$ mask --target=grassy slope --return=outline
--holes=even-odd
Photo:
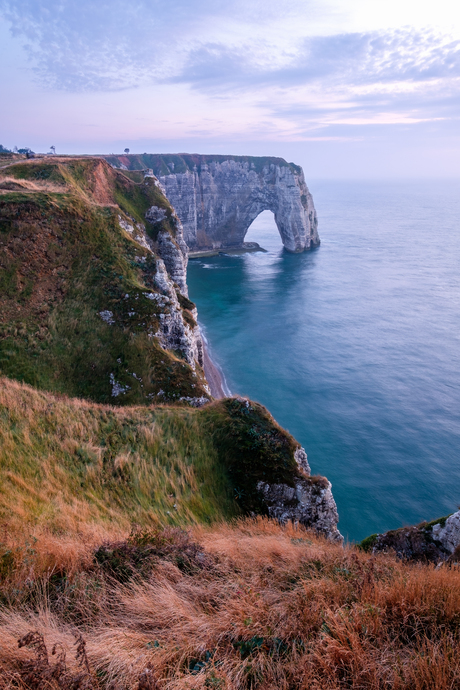
[[[181,524],[230,517],[239,511],[233,499],[232,489],[210,435],[204,432],[201,411],[187,408],[147,407],[123,408],[98,405],[61,396],[57,398],[7,379],[0,379],[0,522],[16,534],[45,528],[55,532],[77,533],[96,525],[106,525],[112,528],[129,529],[130,524]]]
[[[170,206],[152,181],[140,184],[133,182],[98,159],[69,160],[65,161],[32,161],[9,166],[0,177],[0,260],[0,373],[41,388],[88,398],[96,401],[128,404],[151,402],[160,391],[164,391],[163,400],[202,395],[200,372],[197,378],[179,353],[165,352],[147,333],[158,329],[158,314],[162,309],[146,295],[157,290],[153,282],[155,260],[123,231],[118,224],[118,214],[143,222],[146,209],[153,205],[165,207],[168,215],[161,225],[174,236],[174,223]],[[112,396],[111,376],[123,386],[130,386],[126,393],[116,400]],[[115,314],[116,325],[109,325],[102,320],[98,312],[109,310]],[[147,229],[155,236],[156,226]]]
[[[153,281],[156,259],[119,227],[118,215],[141,222],[152,203],[168,211],[162,226],[174,236],[175,224],[171,208],[152,180],[135,182],[97,158],[20,162],[3,170],[0,179],[0,374],[40,389],[104,404],[135,405],[202,395],[200,370],[196,375],[178,353],[163,350],[149,332],[157,331],[159,306],[145,295],[157,290]],[[114,519],[123,524],[153,520],[191,522],[235,515],[240,509],[263,511],[256,489],[257,480],[292,483],[298,470],[293,456],[298,443],[276,424],[263,406],[236,399],[225,400],[200,410],[130,408],[119,412],[74,400],[58,401],[26,389],[13,388],[6,378],[2,383],[1,429],[4,517],[15,514],[18,521],[46,523],[57,529],[62,517],[64,530],[67,514],[81,522]],[[124,394],[113,398],[112,380],[128,388]],[[112,311],[115,324],[104,323],[99,312]],[[181,296],[185,316],[192,304]]]
[[[261,520],[193,529],[190,537],[173,530],[137,534],[96,549],[75,538],[60,553],[55,542],[45,544],[55,559],[47,561],[38,544],[26,567],[14,567],[16,553],[10,559],[5,604],[0,611],[0,687],[34,690],[80,687],[104,690],[193,690],[214,688],[222,690],[387,690],[453,690],[460,686],[460,662],[458,657],[460,610],[460,573],[454,569],[401,563],[389,555],[375,557],[347,546],[344,550],[302,530]],[[18,640],[33,631],[42,636],[49,655],[46,660],[30,637],[18,649]],[[77,666],[75,636],[84,635],[88,665]],[[38,578],[31,564],[41,556],[43,579]],[[58,664],[66,652],[66,669]],[[57,643],[57,656],[50,653]]]
[[[235,399],[217,401],[199,409],[179,407],[122,407],[106,406],[38,391],[24,384],[0,377],[0,523],[16,539],[17,535],[45,531],[73,534],[107,527],[125,530],[131,525],[204,523],[232,517],[248,510],[264,510],[257,500],[255,488],[258,479],[291,483],[296,472],[293,453],[297,445],[294,439],[278,426],[262,406]]]

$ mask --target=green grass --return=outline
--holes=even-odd
[[[358,547],[362,550],[366,552],[371,552],[377,540],[378,535],[376,534],[372,534],[361,541],[358,545]]]
[[[151,168],[156,176],[168,175],[173,172],[177,174],[193,171],[195,164],[200,171],[202,165],[215,162],[219,163],[229,160],[250,164],[257,173],[262,172],[263,168],[272,164],[282,167],[292,167],[298,174],[301,168],[291,163],[287,163],[284,159],[276,157],[221,155],[165,154],[144,154],[114,155],[104,157],[111,165],[119,165],[122,161],[132,171]]]
[[[420,527],[425,531],[431,531],[434,526],[439,524],[443,529],[449,516],[452,514],[448,514],[450,515],[444,516],[442,517],[426,523],[421,523]]]
[[[245,511],[265,512],[257,488],[257,482],[262,481],[273,483],[285,483],[292,487],[298,472],[294,454],[299,444],[277,424],[265,408],[258,403],[238,398],[230,398],[222,401],[219,406],[204,408],[203,414],[220,456],[228,469],[236,497]]]
[[[255,499],[254,488],[258,479],[291,482],[296,472],[293,454],[298,443],[275,423],[265,408],[252,402],[249,406],[237,399],[218,400],[201,409],[178,407],[111,407],[44,393],[6,378],[0,378],[0,522],[14,529],[25,530],[44,527],[58,533],[74,532],[101,524],[127,529],[130,524],[146,525],[159,524],[185,525],[231,518],[257,508],[264,512]]]
[[[6,379],[0,379],[0,522],[24,529],[43,526],[56,532],[67,531],[74,532],[92,523],[114,525],[125,528],[134,523],[144,525],[205,523],[217,519],[230,518],[239,512],[225,468],[213,443],[211,434],[205,433],[200,411],[183,408],[115,408],[50,396]]]

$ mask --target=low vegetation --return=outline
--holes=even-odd
[[[412,563],[388,553],[374,553],[380,535],[373,535],[358,547],[335,545],[302,528],[270,522],[256,488],[259,481],[292,485],[299,473],[294,456],[298,444],[261,405],[237,397],[212,402],[199,409],[186,406],[180,397],[196,398],[205,392],[202,370],[193,371],[180,352],[163,351],[154,335],[162,309],[153,279],[157,258],[132,240],[126,225],[145,221],[145,210],[154,204],[166,210],[160,226],[174,239],[176,227],[172,210],[153,180],[135,172],[116,171],[99,158],[26,160],[0,150],[0,305],[0,690],[343,690],[451,690],[460,687],[460,574],[454,560],[437,567],[425,561],[432,550],[431,523],[409,530],[411,554],[418,547],[424,562]],[[158,171],[189,169],[196,163],[193,156],[128,159],[130,166],[160,167]],[[185,320],[194,327],[193,302],[177,293]],[[406,546],[407,530],[393,532],[388,547]],[[146,225],[151,240],[155,244],[159,225]],[[322,487],[324,478],[309,478]]]
[[[292,481],[296,471],[293,454],[298,445],[290,435],[276,424],[264,407],[235,398],[213,402],[200,409],[175,406],[114,407],[45,393],[6,378],[0,378],[0,521],[5,549],[24,548],[44,535],[83,534],[90,540],[99,540],[106,530],[123,532],[135,523],[141,526],[204,524],[237,516],[255,508],[252,500],[255,483],[260,479]]]
[[[279,690],[337,690],[345,688],[408,690],[450,690],[460,685],[460,661],[458,657],[460,613],[460,573],[456,569],[406,564],[388,555],[373,556],[349,547],[334,546],[301,528],[282,527],[264,517],[209,527],[194,527],[189,533],[175,528],[138,531],[97,546],[77,537],[67,542],[64,562],[60,551],[46,543],[36,549],[35,559],[40,560],[40,548],[47,550],[48,569],[34,570],[19,563],[4,569],[4,603],[0,615],[0,688],[85,688],[121,690],[221,688]]]

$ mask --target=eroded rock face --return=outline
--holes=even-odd
[[[182,235],[182,229],[179,222],[174,240],[166,231],[160,231],[157,240],[157,252],[161,258],[156,260],[156,271],[154,280],[159,293],[154,292],[146,296],[157,302],[160,308],[158,316],[160,323],[158,332],[150,334],[156,338],[164,349],[181,351],[192,368],[196,369],[196,362],[202,367],[203,361],[203,344],[198,325],[191,326],[184,320],[175,285],[176,284],[182,294],[188,295],[186,280],[187,251]],[[153,243],[147,234],[144,226],[140,223],[129,222],[126,218],[119,216],[119,224],[142,247],[153,253],[155,248]],[[151,222],[161,220],[156,206],[146,212],[146,218]],[[191,313],[196,322],[197,315],[196,309]],[[107,312],[100,318],[108,319]]]
[[[319,245],[317,217],[312,197],[306,185],[302,168],[280,158],[183,154],[172,155],[144,154],[123,156],[123,165],[129,162],[131,170],[142,168],[148,177],[154,175],[160,180],[158,184],[174,208],[183,225],[185,241],[191,251],[240,247],[251,224],[264,209],[272,211],[285,248],[292,252],[302,252]],[[122,164],[121,157],[110,156],[106,159],[117,168]]]
[[[158,332],[154,334],[158,339],[164,349],[173,350],[180,350],[185,356],[191,367],[195,368],[197,361],[201,366],[203,362],[203,346],[198,324],[193,328],[184,321],[183,315],[173,283],[163,260],[157,260],[155,282],[158,288],[163,294],[165,298],[165,304],[168,308],[167,312],[159,314],[160,326]],[[196,309],[194,315],[196,319]]]
[[[460,544],[460,511],[458,511],[447,518],[444,525],[440,523],[433,525],[432,532],[433,539],[440,542],[445,549],[452,554],[453,554]]]
[[[398,557],[408,560],[437,563],[448,562],[458,562],[460,558],[460,510],[446,518],[442,518],[431,523],[421,523],[420,525],[407,527],[394,530],[381,534],[373,535],[361,542],[362,548],[373,552],[394,551]]]
[[[302,169],[285,163],[268,163],[259,171],[255,169],[255,164],[244,160],[229,159],[221,161],[204,162],[183,173],[173,173],[159,177],[168,198],[182,222],[184,229],[184,238],[190,250],[225,248],[242,245],[248,229],[257,216],[264,210],[272,211],[285,248],[292,252],[302,252],[318,245],[317,218],[312,198],[306,185]]]
[[[283,523],[291,521],[315,530],[332,541],[342,543],[343,537],[338,530],[337,525],[339,519],[336,504],[331,491],[331,484],[325,477],[310,477],[310,469],[304,449],[300,447],[294,455],[302,475],[295,478],[293,487],[283,484],[271,484],[260,481],[257,486],[262,495],[270,517],[278,520]]]
[[[178,285],[182,294],[188,297],[187,274],[188,253],[187,248],[182,235],[177,236],[173,239],[169,233],[165,231],[161,231],[158,235],[157,240],[157,250],[162,259],[173,282]]]

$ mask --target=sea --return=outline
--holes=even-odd
[[[258,242],[266,251],[189,260],[188,278],[190,296],[197,304],[200,323],[214,361],[222,369],[229,391],[263,403],[281,425],[290,431],[306,450],[313,473],[329,478],[340,516],[339,528],[348,541],[358,541],[371,534],[434,519],[456,511],[460,503],[460,181],[309,181],[318,214],[321,247],[299,255],[285,252],[272,213],[265,211],[252,223],[245,240]]]

